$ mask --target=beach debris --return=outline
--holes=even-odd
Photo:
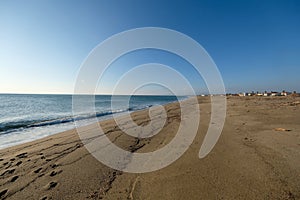
[[[273,130],[278,131],[292,131],[290,129],[280,128],[276,128]]]

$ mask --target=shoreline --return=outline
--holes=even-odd
[[[300,197],[299,177],[294,174],[300,174],[300,133],[300,126],[298,122],[300,115],[300,105],[292,102],[298,102],[300,98],[274,98],[270,99],[262,98],[247,98],[231,97],[227,98],[227,117],[223,132],[217,144],[209,155],[203,159],[198,159],[198,153],[210,121],[210,104],[209,97],[198,97],[201,112],[200,127],[197,135],[189,149],[176,161],[167,167],[157,171],[141,174],[124,173],[110,168],[97,161],[84,147],[75,130],[70,130],[27,143],[0,150],[0,199],[181,199],[185,198],[194,199],[243,199],[247,198],[264,199],[296,199]],[[168,119],[166,125],[161,132],[151,138],[143,139],[137,139],[124,134],[116,125],[113,119],[99,122],[110,140],[123,149],[134,152],[149,152],[163,147],[172,140],[180,122],[180,115],[178,103],[171,103],[164,106],[168,114]],[[138,125],[145,125],[150,121],[147,110],[140,110],[130,114]],[[94,131],[97,124],[93,124],[85,127],[86,132]]]
[[[67,125],[72,127],[66,129],[62,127],[57,129],[62,129],[62,130],[52,133],[45,133],[44,135],[38,136],[35,138],[23,141],[17,141],[17,142],[13,144],[8,144],[4,146],[6,147],[0,147],[0,150],[6,149],[7,148],[12,147],[23,144],[35,141],[36,140],[42,139],[46,137],[50,136],[75,129],[79,127],[88,126],[94,123],[98,123],[96,122],[88,122],[88,121],[77,127],[76,122],[73,120],[72,122],[68,122]],[[159,106],[157,105],[153,105],[149,106],[131,111],[126,111],[119,112],[112,114],[101,116],[98,122],[112,119],[115,117],[112,115],[117,115],[117,117],[127,114],[127,112],[131,113],[134,112],[138,111],[145,110],[149,109],[150,107]],[[161,105],[162,106],[172,103],[174,103],[186,100],[191,97],[186,96],[182,96],[182,99],[169,102]],[[65,123],[58,123],[55,125],[65,125]],[[46,126],[44,127],[49,129],[51,128],[51,124],[50,126]],[[80,123],[82,123],[82,120],[86,120],[87,119],[83,119],[78,121]],[[10,137],[9,132],[7,136]],[[139,95],[142,96],[146,96],[144,95]],[[30,132],[26,133],[29,134],[30,134]],[[11,133],[14,134],[16,133]]]

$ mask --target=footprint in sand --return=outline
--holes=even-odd
[[[26,158],[28,153],[26,152],[19,154],[15,157],[22,158]]]
[[[4,164],[8,165],[4,168],[7,169],[11,167],[13,162],[8,162]]]
[[[46,196],[42,197],[41,196],[40,200],[47,200],[49,198]]]
[[[244,140],[246,142],[253,142],[257,140],[251,138],[245,137]]]
[[[13,174],[15,170],[16,169],[11,169],[4,171],[0,176],[3,176],[7,174]]]
[[[15,176],[9,181],[11,182],[15,182],[19,177],[20,176]]]
[[[56,170],[58,171],[55,170],[53,171],[48,175],[52,177],[55,176],[63,171],[64,170]]]
[[[52,177],[58,174],[57,173],[56,171],[52,171],[52,172],[48,175]]]
[[[53,181],[51,182],[46,185],[46,189],[49,190],[57,186],[58,183]]]
[[[35,170],[34,169],[34,173],[39,173],[42,169],[43,168],[39,168]]]
[[[58,168],[58,164],[51,164],[53,165],[50,165],[54,170],[57,166]]]
[[[18,166],[22,164],[22,161],[20,161],[16,163],[16,166]]]
[[[8,191],[8,189],[4,189],[6,190],[2,190],[0,193],[0,198],[4,197],[4,196]]]

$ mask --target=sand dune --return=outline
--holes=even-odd
[[[210,116],[210,102],[208,97],[199,97],[201,117],[198,134],[190,147],[182,157],[167,167],[157,171],[141,174],[126,173],[112,169],[100,163],[85,148],[75,130],[68,131],[28,143],[5,149],[0,151],[0,199],[126,199],[300,199],[300,110],[299,97],[229,97],[226,122],[221,137],[212,152],[203,159],[198,159],[199,150],[208,127]],[[138,139],[124,134],[118,127],[112,119],[100,122],[110,140],[123,149],[133,152],[148,152],[161,148],[170,142],[176,133],[180,122],[180,111],[178,103],[173,103],[165,106],[168,117],[164,129],[158,134],[148,139]],[[144,110],[130,114],[136,123],[143,126],[149,123],[148,111]],[[83,128],[86,132],[95,131],[97,123]]]

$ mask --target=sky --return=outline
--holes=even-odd
[[[295,0],[245,1],[168,1],[124,0],[114,1],[78,0],[74,1],[68,0],[0,0],[0,93],[72,93],[77,76],[82,64],[92,50],[101,42],[113,35],[131,29],[145,27],[162,27],[178,31],[192,38],[204,47],[217,66],[222,76],[227,92],[260,91],[279,91],[283,90],[294,91],[300,91],[300,1]],[[207,89],[203,80],[196,72],[191,64],[171,53],[152,49],[132,52],[119,58],[109,69],[97,87],[96,93],[107,94],[111,93],[114,86],[123,74],[139,65],[147,63],[161,63],[171,67],[183,75],[190,83],[197,93],[206,93]],[[141,93],[149,94],[164,93],[166,89],[159,89],[155,86],[147,86]],[[176,79],[166,73],[157,73],[170,84],[176,83]],[[131,82],[129,80],[123,84],[122,94],[128,93],[125,86]],[[180,84],[175,84],[178,90],[182,89]],[[141,79],[142,75],[135,78]]]

